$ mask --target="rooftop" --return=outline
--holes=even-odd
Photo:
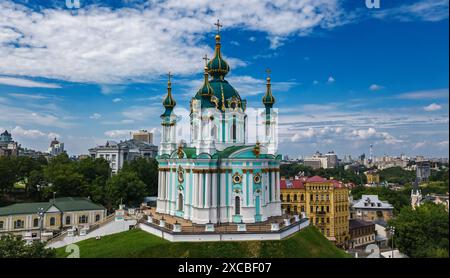
[[[354,208],[373,209],[393,209],[393,206],[386,201],[383,201],[379,200],[378,195],[362,195],[361,199],[359,200],[354,201],[353,206]]]
[[[0,216],[11,215],[33,214],[37,213],[39,209],[43,208],[46,212],[50,207],[54,206],[58,209],[63,212],[74,211],[99,210],[104,210],[105,208],[101,205],[93,203],[90,199],[81,197],[65,197],[63,198],[57,198],[48,202],[21,203],[18,203],[4,207],[0,207]]]

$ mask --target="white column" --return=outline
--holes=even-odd
[[[197,207],[198,191],[198,174],[199,173],[195,172],[193,174],[193,201],[192,201],[194,206]]]
[[[171,200],[174,202],[176,202],[177,188],[176,183],[177,185],[176,176],[175,171],[174,173],[172,169],[171,174],[171,178],[172,176],[171,183],[171,194],[172,192]]]
[[[250,172],[249,175],[249,193],[248,191],[249,197],[249,201],[250,205],[253,205],[254,201],[253,203],[253,172]]]
[[[243,194],[242,193],[243,201],[242,203],[244,208],[245,207],[247,206],[247,193],[248,195],[247,188],[247,171],[249,170],[246,170],[244,174],[243,172],[243,180],[242,184]],[[245,167],[245,164],[244,165]]]
[[[280,174],[278,170],[276,173],[276,199],[279,203],[280,199]]]
[[[199,188],[198,192],[199,198],[199,207],[204,207],[203,196],[203,173],[199,173]]]
[[[205,173],[205,193],[206,199],[205,197],[205,202],[204,206],[207,208],[209,208],[211,205],[211,174],[209,171]]]
[[[231,171],[226,175],[230,176],[228,178],[229,189],[228,187],[228,203],[231,207],[232,205],[232,194],[233,190],[232,186],[233,187],[232,177],[232,173]]]
[[[189,194],[191,189],[190,188],[191,183],[190,182],[190,172],[189,174],[186,170],[185,175],[185,181],[186,179],[185,186],[185,190],[184,201],[185,205],[188,205],[189,203]],[[185,214],[188,213],[187,209],[185,209]]]
[[[158,171],[158,200],[161,200],[162,193],[161,189],[162,175],[161,171],[159,169]]]
[[[217,201],[218,188],[217,179],[217,172],[213,172],[212,175],[212,201],[211,205],[212,207],[216,207],[218,206]]]
[[[220,207],[225,206],[226,202],[226,190],[225,177],[225,173],[221,172],[220,175],[220,186],[221,186],[220,190],[221,194],[220,195],[220,203],[219,205]]]
[[[276,195],[275,188],[276,187],[272,186],[271,191],[271,198],[272,202],[275,202],[276,200]]]
[[[275,173],[272,171],[270,173],[271,183],[272,191],[276,192],[275,193],[275,198],[277,198],[277,192],[276,188]],[[274,169],[270,169],[272,170]]]

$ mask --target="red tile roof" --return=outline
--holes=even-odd
[[[296,179],[294,180],[281,180],[280,183],[280,188],[283,189],[303,189],[305,188],[303,180],[305,179]]]
[[[328,180],[325,178],[318,176],[314,176],[309,178],[307,177],[301,177],[290,180],[291,179],[282,179],[280,182],[280,188],[283,189],[304,189],[306,183],[321,183],[330,182],[333,184],[334,188],[345,188],[346,186],[342,182],[332,179],[334,180]]]
[[[312,177],[307,179],[306,182],[325,182],[328,180],[319,176],[314,176]]]

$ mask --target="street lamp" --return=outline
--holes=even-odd
[[[43,208],[39,208],[37,213],[38,215],[39,222],[40,236],[40,241],[42,241],[42,236],[43,224],[44,210]]]
[[[395,227],[391,226],[389,227],[389,231],[391,235],[391,246],[392,254],[392,258],[394,258],[394,239],[395,231]]]

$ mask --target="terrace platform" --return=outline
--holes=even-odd
[[[158,213],[152,208],[144,211],[145,216],[139,220],[139,227],[143,230],[150,233],[173,242],[187,242],[210,241],[231,241],[254,240],[280,240],[293,234],[310,225],[309,220],[298,215],[286,215],[275,217],[270,217],[267,221],[249,224],[250,223],[218,223],[220,224],[213,223],[201,225],[192,223],[193,222],[174,216]]]

